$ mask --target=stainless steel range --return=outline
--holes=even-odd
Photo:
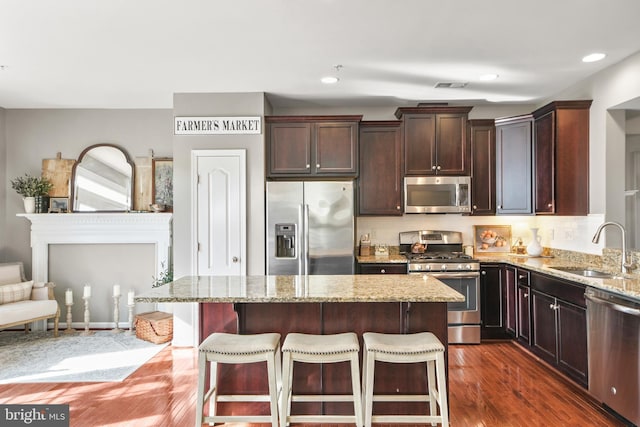
[[[465,301],[458,303],[448,303],[448,343],[475,344],[480,343],[480,326],[481,322],[480,303],[480,265],[479,261],[463,253],[462,233],[453,231],[436,231],[426,230],[420,231],[403,232],[399,234],[400,251],[408,258],[408,273],[428,275],[436,278],[465,296]]]

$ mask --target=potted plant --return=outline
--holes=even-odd
[[[47,196],[53,185],[47,178],[26,174],[10,181],[12,187],[23,199],[26,213],[35,213],[36,202],[34,198],[38,197]]]

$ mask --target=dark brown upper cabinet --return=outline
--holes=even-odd
[[[467,119],[471,107],[435,106],[399,107],[395,113],[396,117],[403,120],[404,158],[404,175],[412,176],[433,175],[444,175],[457,176],[470,174],[470,149],[467,137]]]
[[[588,215],[589,205],[589,110],[592,100],[582,101],[558,101],[552,102],[533,112],[534,122],[534,198],[536,214],[579,215]]]
[[[529,115],[495,119],[496,131],[496,214],[532,214],[532,135],[533,117]]]
[[[356,177],[358,173],[358,128],[362,116],[267,116],[265,119],[267,132],[266,141],[267,177],[272,178],[308,178],[325,176],[338,177]]]
[[[469,135],[471,150],[471,178],[472,215],[494,215],[496,207],[496,158],[495,151],[496,147],[495,136],[495,123],[493,119],[485,120],[469,120]]]
[[[358,215],[374,215],[391,216],[402,215],[402,160],[401,127],[402,121],[362,121],[359,127],[359,166],[360,170],[358,184]]]

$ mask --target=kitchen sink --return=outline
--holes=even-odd
[[[550,267],[550,268],[568,273],[577,275],[585,277],[596,278],[604,278],[602,279],[610,278],[608,279],[615,278],[623,278],[615,274],[591,269],[584,269],[576,267]]]

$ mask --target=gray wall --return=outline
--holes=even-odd
[[[2,227],[0,227],[0,242],[4,245],[0,259],[7,261],[24,261],[26,276],[31,278],[30,222],[15,215],[24,211],[22,200],[10,187],[10,179],[25,173],[40,175],[43,159],[55,158],[57,152],[61,152],[63,158],[77,158],[83,149],[90,145],[106,142],[116,144],[124,148],[132,158],[148,156],[151,148],[157,156],[172,156],[172,110],[75,110],[25,109],[0,111],[0,120],[5,116],[4,131],[0,133],[0,159],[3,166],[0,171],[0,190]],[[152,245],[138,245],[134,248],[115,245],[88,247],[84,245],[79,249],[74,245],[64,248],[58,245],[50,250],[50,280],[58,283],[54,294],[64,308],[64,292],[67,287],[73,289],[76,299],[74,309],[74,322],[81,322],[81,299],[82,287],[85,282],[92,283],[94,296],[92,300],[92,322],[107,322],[112,320],[112,301],[109,297],[113,283],[120,283],[125,297],[121,299],[121,320],[126,322],[126,290],[133,287],[139,292],[151,288],[155,267]],[[61,322],[66,321],[66,312],[61,315]],[[150,309],[141,305],[135,309]],[[0,131],[4,127],[0,121]]]
[[[26,276],[31,277],[30,223],[26,220],[15,215],[24,212],[22,200],[10,187],[9,180],[25,173],[40,175],[43,159],[55,158],[57,152],[61,152],[63,158],[77,158],[85,147],[99,143],[114,143],[124,148],[132,158],[149,155],[149,149],[153,149],[158,156],[171,156],[171,146],[172,110],[37,109],[22,109],[20,110],[6,110],[6,181],[3,187],[7,191],[2,200],[6,202],[6,240],[12,244],[4,250],[4,259],[24,261]],[[69,261],[69,268],[73,267],[73,261]]]
[[[247,154],[247,270],[247,274],[265,274],[264,236],[264,129],[261,135],[174,135],[173,140],[174,174],[174,216],[173,220],[174,266],[176,277],[196,273],[191,271],[193,250],[190,245],[192,220],[191,205],[191,189],[190,174],[192,150],[203,149],[245,149]],[[174,116],[263,116],[269,107],[262,93],[230,93],[226,94],[174,94]]]

